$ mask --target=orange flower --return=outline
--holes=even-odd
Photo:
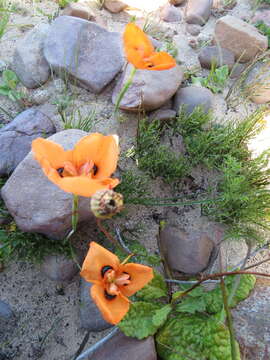
[[[91,289],[91,296],[102,314],[104,319],[111,324],[118,324],[128,311],[130,304],[127,297],[131,296],[146,285],[153,277],[153,271],[150,267],[138,264],[132,263],[121,264],[117,256],[96,243],[91,241],[89,250],[82,267],[81,275],[85,280],[94,284]]]
[[[35,158],[40,164],[46,176],[55,184],[63,190],[74,194],[89,197],[99,190],[106,189],[111,189],[118,185],[119,180],[110,178],[111,174],[115,171],[117,164],[119,152],[118,139],[115,135],[105,136],[98,133],[93,133],[82,138],[75,146],[73,150],[65,151],[62,146],[51,141],[41,138],[35,139],[32,143],[32,149]]]
[[[129,63],[133,64],[134,67],[138,69],[157,70],[164,70],[169,69],[176,66],[176,61],[172,56],[165,52],[155,52],[152,44],[150,40],[142,30],[138,26],[133,23],[126,24],[126,26],[123,38],[124,40],[124,46],[127,59]]]

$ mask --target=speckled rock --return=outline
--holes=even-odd
[[[29,88],[35,88],[40,86],[45,83],[48,79],[50,75],[50,69],[49,65],[44,56],[43,51],[44,42],[50,28],[50,26],[46,24],[39,24],[32,29],[23,39],[19,40],[14,55],[12,67],[14,71],[17,75],[22,83]]]
[[[171,120],[176,118],[176,111],[171,109],[160,109],[155,111],[150,114],[149,119],[153,120],[166,121]]]
[[[163,6],[160,12],[160,19],[166,22],[180,22],[182,18],[180,10],[176,7],[172,5],[168,4],[164,5],[166,6]]]
[[[50,255],[45,257],[41,265],[41,271],[51,280],[59,282],[71,281],[75,275],[79,272],[79,265],[81,264],[81,260],[78,256],[76,260],[77,264],[74,260],[63,255]]]
[[[200,232],[200,231],[189,233],[175,226],[167,225],[160,232],[160,242],[163,253],[170,267],[173,271],[188,274],[196,274],[205,270],[210,262],[211,256],[215,251],[215,242],[208,234]]]
[[[33,157],[32,153],[29,153],[23,161],[18,166],[3,187],[1,193],[3,199],[8,210],[21,230],[27,232],[35,232],[40,233],[55,239],[61,239],[71,230],[72,200],[72,194],[63,191],[47,179],[38,163]],[[72,149],[79,139],[87,134],[83,131],[74,129],[59,132],[48,139],[57,142],[66,149]],[[79,197],[79,221],[81,222],[89,220],[93,218],[89,210],[89,198]]]
[[[236,332],[236,337],[245,353],[246,359],[263,360],[268,360],[270,355],[270,319],[269,315],[270,311],[270,284],[264,284],[259,280],[252,294],[245,300],[239,303],[239,305],[232,311],[234,328]]]
[[[81,279],[80,286],[80,306],[79,311],[81,327],[88,330],[93,331],[100,331],[108,328],[113,326],[107,322],[103,319],[99,310],[93,301],[90,294],[90,290],[92,286],[92,283],[87,282],[83,279]]]
[[[10,174],[29,152],[31,148],[31,144],[34,139],[38,137],[45,136],[47,137],[56,132],[54,125],[49,117],[37,108],[30,108],[21,113],[12,121],[0,129],[0,151],[1,155],[0,160],[0,175],[6,175]]]
[[[269,61],[265,62],[258,62],[254,67],[249,73],[245,81],[245,92],[247,97],[252,101],[257,104],[264,104],[270,102],[270,62]]]
[[[128,5],[124,2],[119,0],[105,0],[104,3],[104,7],[108,10],[113,13],[118,13],[124,10],[127,6]]]
[[[203,110],[207,113],[212,107],[214,97],[211,91],[206,88],[198,86],[188,86],[190,87],[181,88],[178,90],[174,98],[174,103],[173,108],[178,114],[180,107],[184,107],[187,114],[191,114],[197,106],[201,106]]]
[[[214,0],[199,0],[201,1],[195,0],[189,0],[186,7],[185,12],[185,19],[187,23],[203,25],[207,22],[211,13],[211,9],[213,1]]]
[[[115,359],[124,360],[157,360],[157,354],[156,354],[154,338],[151,336],[145,339],[141,340],[126,336],[119,331],[101,347],[91,356],[91,360],[117,360]]]
[[[236,59],[240,62],[246,62],[255,58],[255,56],[265,51],[268,47],[268,42],[267,37],[259,33],[259,32],[254,26],[247,23],[240,19],[233,16],[228,15],[219,19],[216,24],[215,31],[215,36],[214,40],[217,45],[227,49],[234,53]]]
[[[181,83],[183,78],[183,73],[178,65],[171,69],[160,71],[138,70],[137,71],[130,86],[124,96],[120,104],[120,108],[124,110],[135,111],[145,110],[146,111],[154,110],[160,107],[174,95]],[[113,103],[115,104],[118,95],[122,87],[126,82],[130,74],[132,66],[128,65],[118,82],[113,92],[112,99]]]
[[[52,24],[44,45],[44,53],[46,58],[52,69],[58,73],[63,78],[69,77],[77,85],[97,93],[101,92],[104,87],[114,78],[121,69],[124,63],[121,37],[119,33],[110,32],[94,23],[86,20],[70,16],[59,16]]]
[[[200,63],[203,68],[211,69],[212,64],[214,64],[218,67],[220,67],[224,65],[227,65],[229,69],[233,68],[235,62],[235,58],[234,54],[230,51],[217,46],[206,46],[200,51],[199,56]]]

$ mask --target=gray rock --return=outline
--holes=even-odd
[[[246,68],[246,64],[242,64],[238,63],[236,64],[235,64],[230,73],[230,78],[235,79],[235,78],[239,78],[243,72]]]
[[[233,52],[236,58],[240,62],[247,62],[255,58],[255,56],[267,50],[268,46],[268,42],[267,37],[259,33],[258,29],[252,25],[247,23],[240,19],[233,16],[228,15],[219,19],[216,24],[215,31],[215,36],[214,40],[217,45],[223,48],[225,48]]]
[[[104,7],[112,13],[118,13],[122,11],[128,6],[125,2],[118,0],[105,0],[104,3]]]
[[[8,67],[8,66],[4,61],[0,60],[0,73],[7,69]]]
[[[0,129],[0,151],[1,155],[0,160],[0,175],[6,175],[13,171],[16,167],[25,157],[30,152],[32,140],[38,137],[51,135],[55,132],[55,128],[50,118],[36,108],[31,108],[21,113],[10,123]]]
[[[178,65],[171,69],[160,71],[138,70],[137,71],[133,79],[131,86],[129,87],[120,104],[120,108],[124,110],[135,111],[147,110],[146,111],[154,110],[160,107],[174,95],[181,83],[183,78],[183,73]],[[118,82],[113,92],[112,101],[115,104],[119,93],[129,77],[132,66],[128,65]]]
[[[93,301],[90,292],[92,285],[91,283],[87,282],[83,279],[81,279],[80,288],[80,307],[79,311],[81,326],[83,328],[92,331],[99,331],[104,330],[112,326],[112,325],[107,322],[103,319],[99,310]]]
[[[211,255],[215,252],[215,242],[205,233],[200,232],[200,231],[189,233],[175,226],[168,225],[160,231],[160,241],[162,250],[170,268],[174,271],[189,274],[196,274],[205,270],[206,270],[211,259]]]
[[[269,60],[265,62],[257,62],[253,69],[249,73],[245,81],[245,92],[247,97],[252,101],[257,104],[264,104],[270,102],[270,70],[269,68],[270,62]]]
[[[194,24],[204,25],[208,20],[210,16],[213,0],[199,0],[201,1],[195,0],[189,0],[186,7],[185,12],[185,19],[187,23]]]
[[[16,49],[14,55],[12,68],[17,75],[23,84],[28,88],[35,88],[40,86],[45,83],[48,79],[50,75],[50,68],[43,54],[43,49],[44,41],[50,28],[50,26],[46,24],[39,24],[32,29],[23,39],[19,41]]]
[[[151,113],[149,117],[151,119],[149,120],[153,120],[166,121],[171,120],[176,118],[176,112],[175,110],[167,109],[160,109]]]
[[[157,360],[157,354],[156,354],[154,338],[151,336],[145,339],[141,340],[126,336],[119,331],[101,347],[91,356],[91,360],[117,360],[115,359],[124,360]]]
[[[234,328],[236,332],[236,337],[245,352],[246,359],[263,360],[269,359],[270,351],[270,319],[269,315],[270,311],[270,304],[269,300],[270,296],[270,287],[265,285],[259,281],[251,295],[247,299],[243,301],[232,311]]]
[[[235,61],[235,57],[233,53],[230,51],[217,46],[206,46],[200,51],[199,55],[199,59],[200,63],[203,68],[211,69],[212,64],[216,64],[216,67],[220,67],[224,65],[227,65],[231,70],[234,65]]]
[[[173,109],[178,113],[181,106],[184,107],[187,114],[191,114],[197,106],[201,106],[206,114],[210,109],[211,110],[214,97],[211,91],[206,88],[198,86],[188,86],[190,87],[180,88],[175,95]]]
[[[65,281],[71,281],[75,275],[79,272],[79,266],[81,262],[81,259],[77,258],[77,264],[74,260],[63,255],[50,255],[46,256],[41,265],[41,271],[51,280],[60,282]]]
[[[62,239],[68,232],[71,228],[72,202],[72,195],[63,191],[47,179],[37,161],[33,157],[30,152],[23,161],[19,164],[2,189],[1,195],[10,213],[14,218],[15,222],[22,231],[41,233],[49,237],[56,239]],[[79,139],[87,134],[83,131],[75,129],[70,129],[58,133],[48,138],[51,140],[62,145],[66,150],[72,149]],[[80,197],[79,202],[79,221],[87,221],[93,218],[89,210],[89,198]]]
[[[167,4],[161,9],[160,14],[160,19],[166,22],[180,22],[182,18],[180,10],[176,7],[172,5],[168,4]]]
[[[187,24],[186,27],[187,32],[192,35],[195,36],[199,35],[199,34],[201,30],[201,26],[196,24]]]
[[[110,32],[94,23],[83,19],[69,16],[60,16],[52,24],[44,46],[44,53],[47,60],[51,67],[64,79],[68,77],[74,81],[77,85],[97,93],[101,92],[104,87],[112,80],[121,69],[124,63],[121,37],[119,33]]]
[[[0,320],[4,320],[6,321],[12,319],[14,315],[12,310],[9,304],[1,300],[0,301]]]

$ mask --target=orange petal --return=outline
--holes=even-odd
[[[149,64],[147,67],[148,70],[164,70],[172,68],[176,66],[176,62],[174,58],[172,56],[165,52],[156,52],[149,56],[150,57],[143,59]]]
[[[119,184],[119,180],[110,178],[103,180],[95,180],[85,176],[65,177],[60,177],[57,171],[51,169],[48,175],[47,175],[50,180],[59,187],[63,190],[67,192],[86,197],[90,197],[98,191],[106,189],[112,189]]]
[[[38,138],[32,141],[32,149],[35,159],[40,163],[41,163],[43,159],[47,159],[53,168],[57,169],[58,168],[62,166],[64,161],[69,161],[71,157],[71,152],[69,151],[65,151],[61,145],[57,144],[52,141],[41,138]]]
[[[82,270],[80,274],[85,280],[90,282],[99,281],[103,280],[101,269],[105,266],[111,266],[116,272],[120,265],[119,260],[117,256],[95,242],[90,242],[90,248],[84,261],[82,266]]]
[[[132,63],[132,57],[130,57],[131,53],[129,52],[131,49],[136,51],[141,57],[149,56],[153,51],[154,53],[154,48],[150,40],[147,36],[137,25],[133,23],[130,23],[126,25],[125,30],[123,36],[124,46],[126,54],[128,61]]]
[[[119,288],[123,295],[127,296],[131,296],[146,285],[148,282],[152,280],[154,275],[153,273],[153,269],[147,266],[146,266],[139,264],[132,263],[128,263],[124,265],[121,265],[119,270],[122,272],[127,272],[130,276],[130,284],[129,284],[125,286],[120,286]]]
[[[104,292],[104,288],[100,285],[94,284],[91,288],[91,295],[95,303],[99,309],[104,319],[111,324],[115,324],[119,323],[126,314],[128,312],[130,304],[128,299],[122,295],[118,295],[113,299],[109,300],[105,297]]]
[[[79,168],[87,162],[92,160],[98,169],[95,177],[93,178],[99,179],[103,179],[108,177],[115,171],[117,164],[119,153],[119,148],[113,135],[105,136],[98,133],[94,133],[89,135],[82,138],[76,145],[73,152],[73,161],[75,165]]]

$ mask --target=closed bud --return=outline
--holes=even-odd
[[[112,217],[114,215],[122,210],[123,206],[123,198],[122,194],[115,192],[112,190],[100,190],[95,193],[91,198],[90,204],[91,210],[96,217],[99,218],[104,219],[108,219]]]

